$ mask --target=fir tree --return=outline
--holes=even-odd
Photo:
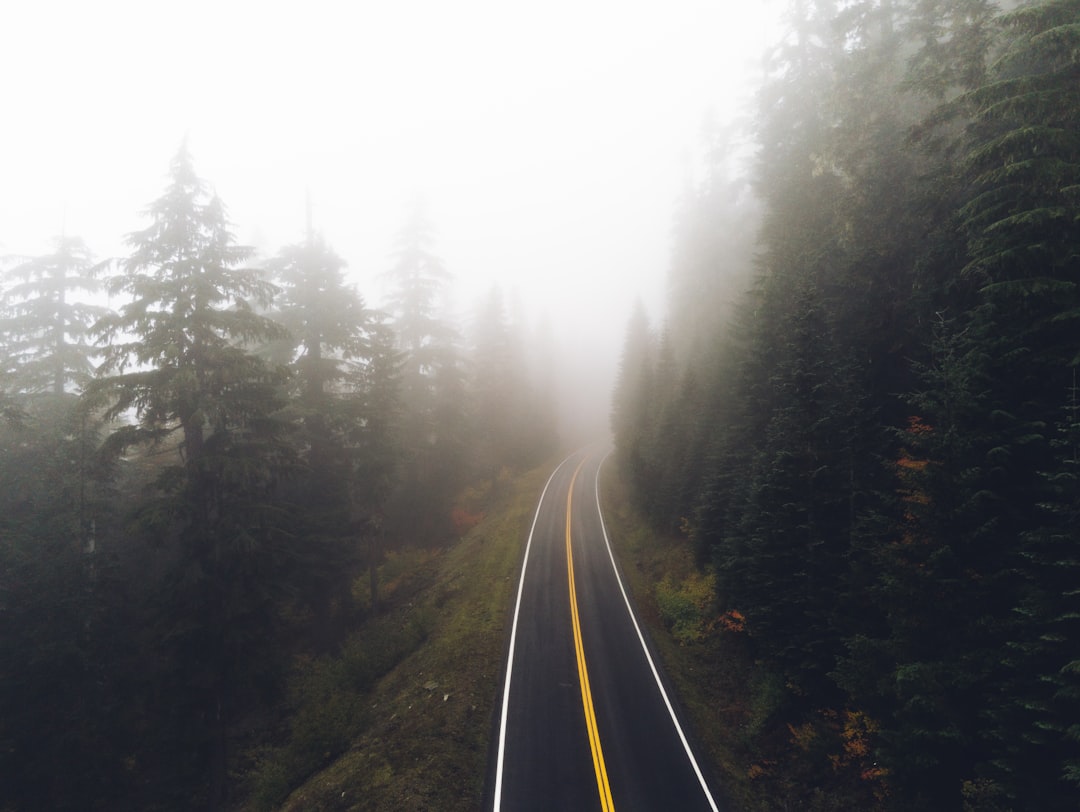
[[[35,393],[48,392],[59,395],[85,384],[92,377],[97,351],[90,340],[90,327],[108,312],[104,307],[79,301],[75,294],[93,293],[100,288],[99,275],[106,263],[95,263],[89,250],[81,239],[67,236],[56,238],[54,253],[23,260],[7,270],[0,320],[0,373],[9,392]]]
[[[374,548],[375,528],[398,460],[392,448],[396,419],[397,356],[387,344],[393,338],[344,279],[345,262],[309,227],[305,241],[283,248],[266,267],[280,286],[275,316],[291,333],[274,348],[294,371],[295,396],[285,413],[295,424],[303,471],[288,488],[297,503],[304,506],[300,532],[305,537],[299,553],[304,560],[301,596],[316,610],[312,634],[328,647],[342,630],[332,622],[331,611],[347,609],[351,602],[351,585],[363,547]],[[368,560],[375,564],[374,550]]]
[[[442,537],[447,531],[450,496],[463,485],[468,448],[471,444],[466,396],[467,387],[462,358],[457,345],[458,336],[444,315],[443,306],[451,275],[435,251],[435,232],[422,205],[416,204],[398,236],[392,266],[383,276],[390,287],[386,307],[401,355],[400,388],[402,415],[400,426],[404,458],[402,482],[391,505],[393,532],[403,537]]]
[[[157,493],[142,510],[140,520],[146,534],[170,541],[170,572],[156,608],[177,708],[187,708],[163,734],[161,760],[179,748],[190,757],[173,761],[176,772],[205,776],[206,806],[217,810],[224,799],[229,721],[258,688],[276,615],[274,592],[284,551],[281,510],[271,498],[276,483],[292,466],[292,449],[284,437],[285,426],[273,414],[282,404],[284,377],[245,348],[255,342],[283,336],[283,329],[255,312],[254,305],[268,305],[274,289],[255,272],[238,267],[252,252],[234,243],[220,199],[209,194],[184,146],[173,159],[169,186],[149,208],[150,226],[127,237],[132,252],[110,283],[111,292],[130,297],[117,314],[100,321],[96,330],[110,341],[99,378],[86,388],[89,404],[101,404],[107,418],[121,420],[130,414],[136,422],[116,428],[104,445],[114,455],[138,443],[176,454],[175,463],[161,467],[155,485]]]

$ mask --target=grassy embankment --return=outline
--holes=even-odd
[[[863,717],[844,708],[819,707],[786,682],[782,674],[756,658],[740,614],[717,612],[713,576],[696,568],[690,543],[685,537],[659,537],[634,508],[613,465],[604,470],[602,501],[609,533],[641,620],[645,623],[680,699],[727,803],[724,809],[751,812],[782,810],[825,812],[883,808],[887,786],[880,781],[881,771],[866,768],[873,757]]]
[[[338,656],[298,663],[293,681],[289,730],[279,745],[251,755],[248,776],[250,795],[244,810],[281,810],[285,812],[360,812],[364,810],[475,810],[480,806],[495,704],[505,646],[508,617],[525,542],[538,496],[551,469],[547,465],[504,485],[498,498],[482,497],[485,516],[455,544],[447,548],[411,550],[389,555],[380,572],[380,608],[353,634]],[[369,600],[366,577],[356,581],[358,601]]]
[[[712,576],[696,567],[690,543],[684,538],[658,536],[632,504],[628,487],[620,478],[612,460],[606,462],[601,481],[601,499],[606,527],[640,622],[644,624],[691,726],[689,734],[705,770],[721,794],[722,809],[754,809],[754,789],[748,776],[746,742],[765,721],[763,703],[755,701],[750,688],[758,681],[737,634],[724,634],[715,610],[715,584]]]

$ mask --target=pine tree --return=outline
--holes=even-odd
[[[97,549],[98,529],[108,514],[101,470],[95,465],[94,451],[100,439],[101,423],[82,409],[74,392],[90,380],[97,350],[89,340],[91,324],[109,311],[79,299],[99,289],[98,275],[106,263],[95,264],[85,244],[78,238],[60,237],[52,253],[23,260],[7,270],[0,326],[0,386],[7,390],[0,398],[0,516],[0,636],[3,640],[0,716],[0,795],[18,805],[70,809],[103,808],[102,783],[119,778],[116,750],[101,744],[115,722],[108,717],[102,618],[109,601],[98,592],[112,585]]]
[[[86,383],[92,375],[97,351],[89,340],[91,325],[107,313],[107,308],[79,301],[75,294],[93,293],[100,288],[99,275],[106,263],[95,263],[89,250],[81,239],[63,236],[55,239],[55,252],[22,261],[7,270],[0,322],[0,374],[9,392],[63,394]]]
[[[641,476],[646,460],[642,445],[652,429],[649,424],[651,384],[655,352],[654,339],[644,306],[638,300],[628,322],[618,374],[613,392],[611,424],[615,440],[615,447],[621,463],[636,477]]]
[[[124,737],[117,719],[110,716],[108,627],[103,623],[117,586],[109,571],[112,555],[103,558],[94,546],[109,514],[102,485],[91,463],[98,438],[98,426],[80,411],[73,395],[48,394],[22,398],[21,408],[0,419],[0,663],[0,795],[9,806],[77,811],[104,809],[122,778],[117,743]]]
[[[437,369],[451,362],[447,356],[456,335],[443,316],[441,310],[448,285],[452,277],[442,261],[434,251],[435,233],[422,204],[416,204],[398,236],[393,264],[383,277],[392,286],[385,306],[392,318],[399,347],[404,354],[402,380],[404,401],[414,410],[421,412],[430,405],[432,380]]]
[[[473,370],[471,392],[473,407],[475,454],[481,471],[490,477],[497,485],[501,469],[520,470],[538,463],[553,442],[551,418],[543,414],[548,392],[540,393],[534,385],[520,322],[509,318],[500,287],[494,285],[478,306],[471,330],[472,343],[471,364]]]
[[[932,99],[939,100],[954,98],[957,94],[970,91],[982,85],[986,79],[987,58],[994,43],[997,6],[989,0],[919,0],[912,9],[905,27],[905,35],[918,47],[909,62],[907,83]]]
[[[347,460],[340,454],[341,438],[352,422],[362,419],[354,407],[359,399],[351,396],[356,390],[359,372],[371,358],[370,336],[375,316],[364,306],[363,298],[344,282],[344,261],[328,248],[324,240],[310,230],[304,242],[283,248],[266,268],[282,288],[276,300],[276,319],[290,331],[284,342],[284,357],[294,370],[297,390],[295,417],[303,429],[302,443],[308,447],[305,457],[316,493],[322,494],[348,483]]]
[[[1078,691],[1073,664],[1080,637],[1076,622],[1076,526],[1073,520],[1077,493],[1067,409],[1078,361],[1074,330],[1080,313],[1080,286],[1074,276],[1080,243],[1080,5],[1073,0],[1052,0],[1022,7],[1002,16],[1003,44],[982,85],[959,97],[941,115],[962,114],[968,123],[956,146],[961,157],[959,175],[968,197],[960,213],[967,238],[970,261],[963,271],[977,282],[988,334],[987,350],[993,363],[992,414],[997,415],[1000,453],[1008,455],[1001,474],[1001,489],[1008,494],[1008,510],[1000,510],[1003,540],[1015,554],[1008,567],[1023,576],[1023,584],[1012,597],[1015,610],[1005,684],[1013,700],[998,702],[988,714],[999,743],[996,761],[1005,784],[1015,799],[1049,809],[1067,808],[1075,788],[1062,785],[1062,776],[1075,775],[1079,747],[1065,720],[1076,712]]]
[[[413,542],[441,538],[447,531],[450,499],[465,481],[467,450],[471,444],[466,399],[466,378],[456,332],[444,315],[443,305],[451,275],[435,252],[435,232],[422,205],[415,205],[397,239],[393,265],[383,276],[390,286],[386,307],[401,355],[400,392],[402,411],[400,430],[404,459],[402,483],[397,490],[390,512],[391,532]]]
[[[305,584],[301,586],[302,598],[315,608],[314,634],[328,646],[339,631],[331,621],[332,608],[345,609],[351,602],[351,584],[363,546],[374,547],[373,529],[397,461],[390,449],[396,416],[396,358],[386,346],[388,337],[373,312],[367,309],[361,296],[344,281],[344,263],[309,226],[305,241],[283,248],[266,267],[280,286],[275,316],[291,333],[274,348],[294,370],[295,395],[286,415],[294,421],[304,471],[289,488],[298,504],[304,505],[302,525]]]
[[[104,354],[103,375],[87,387],[87,401],[102,406],[105,417],[119,421],[132,414],[135,423],[118,426],[106,441],[104,451],[115,454],[138,443],[176,454],[175,464],[162,466],[155,484],[157,493],[141,511],[140,521],[147,535],[169,541],[169,572],[157,609],[177,709],[183,709],[157,757],[205,778],[207,807],[219,808],[225,792],[228,722],[258,687],[275,621],[275,599],[284,547],[281,510],[271,498],[277,482],[292,466],[292,449],[284,437],[285,425],[273,416],[281,406],[285,378],[246,348],[256,342],[285,335],[282,328],[255,312],[254,305],[268,305],[274,288],[255,272],[238,267],[252,252],[234,242],[221,201],[207,192],[184,145],[172,161],[169,186],[149,208],[150,226],[127,237],[132,252],[110,283],[111,293],[130,297],[117,314],[99,321],[97,332],[111,341]],[[175,758],[177,747],[188,757]]]

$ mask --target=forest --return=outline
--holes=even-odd
[[[655,528],[682,536],[716,579],[714,632],[755,674],[756,725],[742,733],[760,757],[747,768],[763,809],[1074,810],[1080,791],[1080,272],[1080,4],[1074,0],[993,3],[982,0],[802,0],[791,4],[787,35],[771,55],[754,116],[752,169],[739,172],[727,133],[716,132],[708,172],[686,194],[679,219],[666,322],[654,326],[641,308],[629,321],[612,414],[618,456]]]
[[[49,254],[4,260],[0,349],[0,808],[66,810],[219,809],[239,797],[238,756],[282,721],[291,662],[339,651],[358,622],[379,612],[378,566],[388,551],[447,544],[476,521],[481,504],[463,505],[457,497],[467,485],[497,491],[511,473],[547,457],[557,440],[548,369],[528,354],[540,341],[510,317],[500,289],[490,291],[463,332],[444,311],[452,275],[437,254],[434,229],[419,206],[407,216],[385,275],[391,294],[384,311],[374,310],[346,280],[344,262],[309,221],[302,239],[263,259],[235,241],[224,204],[198,174],[186,144],[172,159],[165,189],[144,211],[148,224],[127,237],[128,256],[98,262],[82,239],[62,234]],[[281,785],[302,778],[341,743],[326,743],[339,733],[320,719],[313,755],[294,756]],[[372,680],[367,671],[349,676],[358,685]]]
[[[784,33],[767,57],[749,128],[713,126],[700,173],[689,178],[674,222],[667,311],[660,319],[641,306],[629,318],[610,412],[616,464],[652,529],[692,553],[710,622],[681,643],[707,652],[694,680],[741,686],[727,713],[733,752],[747,809],[1005,812],[1075,810],[1080,787],[1080,0],[790,0]],[[47,254],[0,257],[0,810],[272,809],[350,744],[366,690],[423,631],[380,612],[390,592],[380,576],[408,550],[450,548],[523,473],[550,460],[560,444],[552,333],[532,327],[498,287],[478,301],[466,325],[446,306],[456,271],[441,260],[435,227],[420,206],[407,213],[384,269],[388,298],[376,308],[311,217],[271,256],[238,242],[226,207],[184,143],[121,257],[99,258],[83,239],[61,232]]]

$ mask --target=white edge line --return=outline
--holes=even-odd
[[[493,812],[500,812],[507,719],[518,622],[527,566],[534,532],[547,491],[556,474],[570,459],[581,452],[575,451],[563,460],[553,471],[549,477],[540,496],[529,534],[524,556],[513,617],[504,688],[500,724]]]
[[[717,805],[709,789],[678,719],[647,646],[617,568],[604,521],[600,504],[599,483],[600,472],[604,463],[610,455],[610,451],[601,461],[597,468],[595,483],[596,503],[602,531],[614,572],[628,612],[656,683],[687,756],[713,812],[719,812]]]

